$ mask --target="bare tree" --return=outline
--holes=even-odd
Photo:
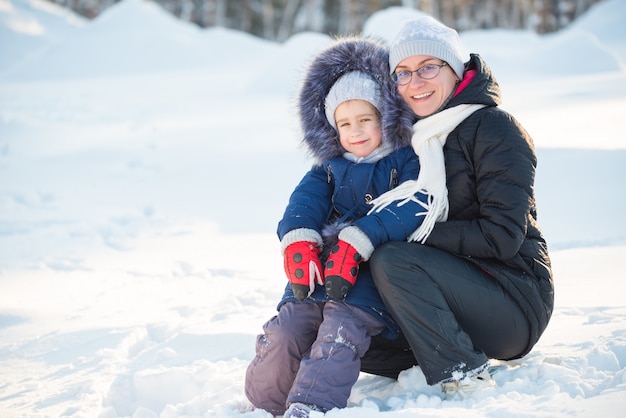
[[[287,2],[279,27],[277,35],[277,40],[282,41],[286,40],[292,33],[292,30],[294,18],[300,5],[300,1],[298,0],[287,1]]]
[[[325,0],[305,0],[302,5],[296,16],[293,28],[295,32],[303,31],[324,32],[326,19],[325,6]]]
[[[150,0],[157,2],[166,10],[183,20],[191,22],[201,27],[219,26],[244,31],[266,39],[284,41],[297,32],[312,31],[342,35],[360,33],[367,18],[377,11],[392,6],[403,6],[423,11],[460,31],[471,29],[506,28],[513,29],[528,28],[540,33],[549,33],[565,27],[600,0],[365,0]],[[68,8],[85,17],[93,18],[119,0],[49,0]]]

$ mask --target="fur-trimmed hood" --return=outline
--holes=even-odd
[[[387,46],[381,41],[372,38],[354,37],[345,37],[337,39],[329,46],[316,55],[305,70],[305,75],[298,94],[298,110],[303,136],[302,141],[318,166],[324,161],[341,155],[345,152],[340,144],[337,131],[330,125],[325,115],[325,99],[334,83],[345,73],[358,70],[370,76],[381,86],[382,98],[382,116],[381,120],[383,144],[388,145],[394,150],[410,145],[414,116],[397,92],[396,86],[389,77],[388,56]]]

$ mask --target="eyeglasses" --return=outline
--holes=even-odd
[[[417,73],[420,78],[428,80],[435,78],[439,74],[441,67],[448,65],[445,61],[441,64],[428,64],[417,69],[413,71],[404,70],[391,75],[392,80],[398,85],[406,85],[411,81],[413,73]]]

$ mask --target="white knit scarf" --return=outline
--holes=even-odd
[[[416,180],[407,180],[397,187],[385,193],[372,201],[373,207],[369,212],[378,211],[398,200],[397,207],[411,201],[416,202],[425,208],[425,212],[418,212],[415,216],[425,216],[421,226],[408,237],[407,241],[418,241],[424,243],[433,229],[436,222],[447,220],[449,207],[448,194],[443,150],[448,134],[470,115],[485,105],[465,104],[447,109],[421,120],[414,124],[413,128],[412,145],[419,159],[420,165],[420,171]],[[429,195],[427,204],[421,203],[415,195],[419,192]]]

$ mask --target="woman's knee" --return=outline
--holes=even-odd
[[[408,243],[399,241],[392,241],[384,244],[380,246],[375,250],[370,259],[370,266],[379,266],[383,268],[386,264],[391,264],[399,259],[403,258],[402,254],[405,252],[404,246]]]
[[[422,245],[413,243],[398,241],[392,241],[381,246],[374,252],[370,260],[370,268],[375,284],[381,293],[385,292],[385,288],[389,285],[395,286],[404,283],[410,276],[410,282],[415,284],[428,276],[425,272],[421,265],[422,262],[428,263],[430,256],[427,251],[431,248]]]
[[[382,282],[387,282],[390,271],[395,270],[398,265],[406,264],[408,258],[403,254],[405,253],[404,246],[404,242],[391,241],[382,245],[375,250],[369,261],[370,270],[371,270],[374,281],[377,285]]]
[[[375,250],[370,260],[370,265],[373,270],[384,270],[390,268],[396,268],[399,266],[406,266],[410,264],[416,265],[418,261],[426,261],[432,258],[436,258],[441,251],[425,245],[403,241],[392,241],[382,245]]]

